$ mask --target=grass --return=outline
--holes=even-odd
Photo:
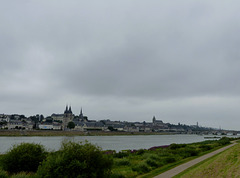
[[[124,157],[114,158],[114,166],[112,170],[114,174],[122,175],[124,177],[142,177],[147,178],[156,176],[162,173],[179,165],[189,161],[203,155],[218,149],[226,145],[226,144],[219,140],[220,141],[208,141],[190,144],[173,144],[167,148],[159,148],[152,150],[141,150],[140,153],[136,152],[128,154],[119,154]],[[128,164],[118,164],[122,158]]]
[[[240,173],[239,169],[240,165],[240,144],[237,144],[229,149],[210,158],[186,170],[174,177],[178,178],[203,177],[240,177]]]
[[[183,159],[174,163],[165,165],[166,166],[160,167],[146,174],[138,176],[138,177],[145,178],[151,178],[156,176],[171,169],[173,169],[173,168],[190,161],[204,155],[214,151],[223,147],[225,146],[221,146],[217,147],[208,151],[203,152],[201,153],[197,156],[195,156]]]

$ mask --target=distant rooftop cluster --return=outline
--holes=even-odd
[[[82,107],[78,115],[73,114],[71,106],[66,105],[65,111],[61,114],[56,114],[54,113],[50,116],[45,117],[42,115],[38,115],[27,117],[23,115],[14,114],[10,115],[0,114],[0,129],[17,130],[65,130],[63,131],[73,130],[85,132],[96,131],[102,131],[109,132],[113,131],[120,132],[152,132],[181,133],[212,134],[226,134],[230,132],[229,131],[197,126],[199,124],[190,126],[181,124],[176,125],[168,123],[164,123],[162,120],[157,120],[154,115],[151,122],[139,122],[117,121],[112,121],[108,119],[98,120],[100,121],[93,120],[89,120],[87,116],[83,115]],[[237,132],[230,131],[234,134]]]

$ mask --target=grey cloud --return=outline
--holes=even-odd
[[[172,122],[182,121],[191,123],[206,117],[206,125],[220,121],[224,124],[225,118],[230,117],[236,119],[239,113],[235,106],[238,102],[240,85],[239,80],[239,52],[238,48],[240,41],[238,33],[240,27],[238,23],[240,3],[235,1],[222,2],[216,1],[192,1],[188,0],[180,1],[154,1],[148,2],[140,0],[114,2],[109,0],[101,1],[73,1],[57,0],[53,1],[20,1],[3,2],[0,8],[0,87],[1,107],[4,112],[22,111],[30,114],[41,112],[48,114],[59,111],[66,103],[71,103],[77,107],[86,106],[86,110],[91,117],[112,117],[117,119],[146,120],[156,113],[159,117],[163,117]],[[192,98],[204,99],[204,104],[198,102],[195,108],[191,108],[194,102]],[[213,106],[206,104],[216,97],[222,98]],[[235,102],[228,98],[236,98]]]

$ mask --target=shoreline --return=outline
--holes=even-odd
[[[73,131],[62,131],[44,130],[20,130],[22,131],[16,130],[0,130],[0,137],[9,136],[9,137],[14,136],[12,137],[23,136],[64,136],[112,136],[131,135],[173,135],[180,134],[182,133],[174,132],[175,133],[171,132],[103,132],[95,131],[97,132],[91,131],[92,132]]]

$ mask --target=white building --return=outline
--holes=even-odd
[[[39,129],[44,130],[53,130],[53,124],[51,123],[43,123],[38,125]]]

